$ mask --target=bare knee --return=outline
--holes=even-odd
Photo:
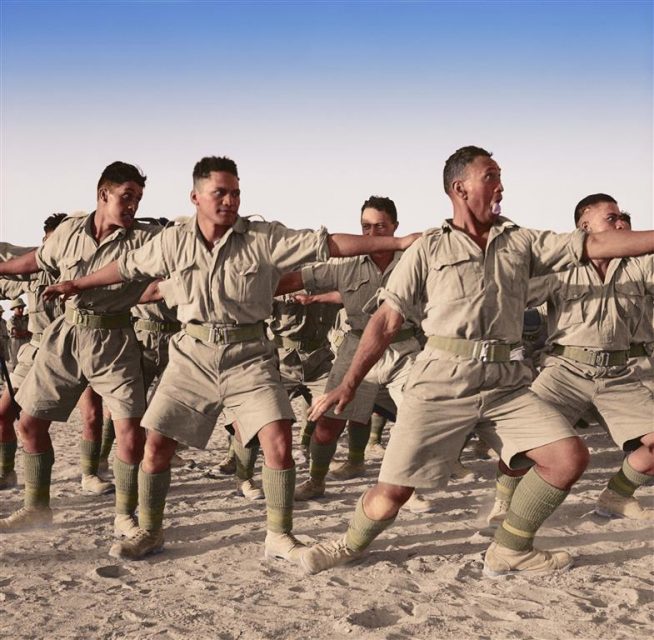
[[[347,421],[323,416],[317,422],[313,437],[316,443],[321,444],[329,444],[335,441],[343,431]]]
[[[278,470],[291,468],[293,466],[292,451],[292,439],[291,422],[287,420],[279,420],[266,425],[257,433],[264,455],[265,463],[267,467]]]
[[[585,470],[589,462],[589,452],[581,439],[577,437],[570,437],[531,451],[527,454],[536,464],[539,475],[548,483],[562,489],[569,489],[579,478]]]
[[[177,442],[167,437],[155,432],[149,431],[146,442],[142,466],[144,471],[148,473],[159,473],[167,470],[170,466],[170,461],[177,447]]]

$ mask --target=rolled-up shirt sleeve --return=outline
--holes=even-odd
[[[586,235],[582,230],[578,229],[570,233],[558,233],[546,231],[525,230],[530,236],[532,258],[531,271],[530,275],[533,277],[564,270],[579,265],[584,262],[584,247]]]
[[[416,315],[416,309],[422,307],[424,302],[424,292],[428,268],[427,248],[429,240],[427,236],[423,235],[406,250],[391,274],[386,286],[378,290],[375,298],[368,303],[367,307],[374,305],[378,306],[383,303],[387,304],[395,311],[401,315],[404,320],[414,319]]]
[[[303,283],[306,290],[311,293],[335,291],[339,289],[338,267],[336,261],[328,261],[306,266],[301,271]]]
[[[131,250],[117,259],[117,264],[120,275],[124,281],[139,280],[146,280],[156,278],[167,278],[170,273],[166,257],[166,247],[170,234],[176,230],[172,228],[161,232],[139,248]]]
[[[328,231],[323,227],[317,230],[296,230],[290,229],[279,223],[270,223],[269,240],[271,262],[280,273],[291,271],[309,262],[324,261],[329,259]]]

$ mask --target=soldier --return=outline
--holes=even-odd
[[[417,314],[407,320],[384,356],[384,360],[371,371],[358,388],[354,399],[341,415],[328,414],[321,417],[312,436],[310,448],[310,478],[297,487],[294,499],[303,501],[322,496],[325,492],[325,478],[336,449],[338,438],[349,421],[350,451],[348,461],[331,470],[332,475],[340,479],[349,479],[365,474],[364,452],[370,433],[369,421],[381,386],[387,386],[397,405],[405,378],[414,356],[420,349],[416,336]],[[278,290],[286,292],[304,288],[311,293],[336,291],[340,294],[347,316],[347,330],[340,346],[327,383],[327,392],[337,387],[346,371],[370,316],[365,310],[365,305],[386,282],[402,256],[400,252],[386,251],[358,257],[341,259],[307,266],[302,271],[285,275]],[[360,221],[363,234],[375,237],[392,237],[398,226],[397,210],[391,198],[372,196],[361,206]]]
[[[310,415],[314,418],[335,404],[337,413],[347,405],[360,381],[386,348],[416,303],[423,302],[427,314],[422,326],[429,340],[411,371],[382,466],[378,484],[361,497],[346,535],[337,541],[317,545],[303,552],[300,562],[311,574],[356,558],[393,520],[416,486],[431,486],[446,476],[468,433],[476,428],[511,468],[533,464],[513,495],[508,514],[485,555],[484,575],[494,577],[516,572],[555,571],[570,568],[573,558],[567,553],[541,551],[533,547],[533,538],[543,522],[560,504],[588,462],[588,451],[561,414],[527,388],[532,376],[519,348],[529,277],[573,267],[584,260],[645,253],[654,250],[654,232],[621,232],[559,234],[523,229],[499,215],[503,189],[499,166],[483,148],[463,147],[446,160],[443,185],[453,204],[453,219],[428,232],[408,250],[378,298],[381,305],[368,324],[350,369],[339,387],[319,400]]]
[[[9,366],[12,371],[16,367],[18,360],[18,352],[23,345],[30,342],[31,334],[28,328],[29,316],[24,314],[24,311],[26,306],[22,299],[16,298],[10,303],[10,309],[13,313],[8,321],[9,343]]]
[[[328,335],[334,323],[341,305],[318,301],[307,306],[293,296],[288,294],[274,297],[272,316],[267,323],[276,347],[282,384],[291,399],[299,396],[305,400],[305,407],[324,392],[334,356],[329,345]],[[264,498],[263,494],[253,481],[254,466],[259,448],[257,439],[253,440],[247,448],[236,439],[232,439],[232,447],[235,455],[237,492],[248,499],[253,500]],[[306,410],[297,417],[299,423],[302,443],[306,437],[307,445],[314,427],[313,423],[301,420],[306,417]]]
[[[158,286],[168,305],[175,306],[184,328],[170,343],[170,360],[143,420],[149,431],[139,478],[139,535],[113,547],[110,555],[134,560],[163,549],[163,513],[170,480],[170,461],[178,441],[194,447],[205,447],[223,407],[238,420],[237,437],[245,446],[257,435],[264,453],[263,484],[267,505],[266,556],[296,560],[302,545],[292,535],[292,510],[295,473],[291,451],[291,427],[293,414],[276,365],[273,345],[265,336],[264,321],[271,315],[273,294],[281,274],[305,262],[328,259],[329,255],[347,255],[377,250],[392,250],[406,248],[415,239],[369,238],[345,235],[329,235],[324,231],[293,231],[278,223],[258,222],[239,217],[240,189],[236,164],[228,158],[206,157],[195,164],[191,197],[197,214],[183,224],[165,229],[149,246],[134,251],[89,276],[52,287],[52,293],[68,295],[98,286],[109,286],[122,281],[167,278]]]
[[[595,512],[601,515],[643,519],[653,518],[654,511],[644,509],[633,495],[636,489],[651,480],[654,473],[654,433],[652,419],[654,412],[654,395],[643,383],[640,369],[627,366],[636,328],[651,316],[651,297],[654,293],[654,257],[644,256],[639,258],[595,259],[572,270],[539,279],[529,286],[534,303],[548,302],[548,340],[540,374],[532,385],[532,390],[541,398],[552,404],[574,424],[590,409],[594,409],[616,443],[626,454],[621,470],[613,476],[599,497]],[[577,205],[574,213],[576,226],[591,235],[613,229],[627,234],[631,219],[619,209],[617,201],[607,194],[597,193],[583,198]],[[643,317],[649,301],[650,311]]]
[[[160,378],[168,363],[168,347],[171,337],[181,329],[181,324],[177,319],[176,311],[169,308],[163,300],[159,300],[158,283],[152,283],[144,293],[139,304],[133,307],[131,311],[135,333],[141,352],[141,363],[143,370],[145,394],[147,398],[151,392],[151,388]],[[108,469],[108,460],[115,438],[115,433],[113,420],[108,410],[105,410],[102,431],[102,444],[100,454],[100,467],[102,471]]]
[[[9,342],[9,336],[8,331],[7,324],[6,320],[2,317],[4,313],[4,308],[0,305],[0,357],[6,361],[8,360],[9,354],[8,348]]]
[[[32,368],[21,385],[16,399],[22,410],[19,427],[24,450],[25,506],[0,522],[0,531],[9,532],[50,523],[53,515],[49,505],[50,478],[54,455],[48,430],[52,421],[66,421],[86,387],[91,386],[103,399],[115,418],[118,446],[114,469],[116,485],[116,505],[115,532],[121,535],[129,535],[137,530],[134,518],[137,496],[136,485],[138,466],[142,456],[145,434],[139,423],[145,406],[140,354],[128,311],[139,299],[148,283],[130,283],[78,294],[67,302],[65,312],[45,330]],[[80,276],[147,242],[159,230],[134,220],[142,196],[146,178],[136,166],[115,161],[104,169],[97,185],[97,208],[93,214],[66,219],[37,251],[0,264],[0,274],[34,273],[42,269],[66,279]]]

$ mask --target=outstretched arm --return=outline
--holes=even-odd
[[[382,236],[367,236],[348,234],[330,234],[328,238],[330,257],[347,257],[372,253],[383,251],[399,251],[406,250],[416,240],[423,234],[417,233],[402,237]]]
[[[42,296],[47,300],[62,296],[66,299],[82,291],[119,283],[123,281],[118,269],[118,265],[116,259],[110,263],[97,271],[74,280],[64,281],[46,288]]]
[[[0,275],[18,275],[35,273],[41,270],[36,261],[36,249],[22,255],[0,263]]]
[[[316,303],[339,304],[343,304],[343,300],[339,291],[332,291],[331,292],[312,294],[297,294],[293,296],[295,301],[305,306]]]
[[[301,271],[294,271],[292,272],[288,272],[283,274],[280,279],[274,295],[282,295],[298,291],[304,288],[303,280]]]
[[[145,290],[141,296],[138,303],[141,304],[145,304],[159,301],[163,299],[163,295],[161,293],[159,289],[159,284],[162,280],[157,280],[150,283]]]
[[[335,407],[334,413],[339,414],[352,399],[359,384],[388,347],[396,333],[400,330],[404,320],[402,315],[386,304],[382,304],[370,319],[365,329],[351,364],[340,385],[330,392],[318,398],[311,408],[308,418],[314,422],[334,405]]]
[[[636,256],[654,252],[654,231],[634,231],[622,230],[616,231],[612,230],[587,235],[585,239],[584,252],[585,259],[598,259],[615,258]]]

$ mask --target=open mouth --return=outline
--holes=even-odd
[[[491,213],[495,216],[499,216],[501,213],[501,205],[500,201],[497,201],[492,203],[491,208]]]

